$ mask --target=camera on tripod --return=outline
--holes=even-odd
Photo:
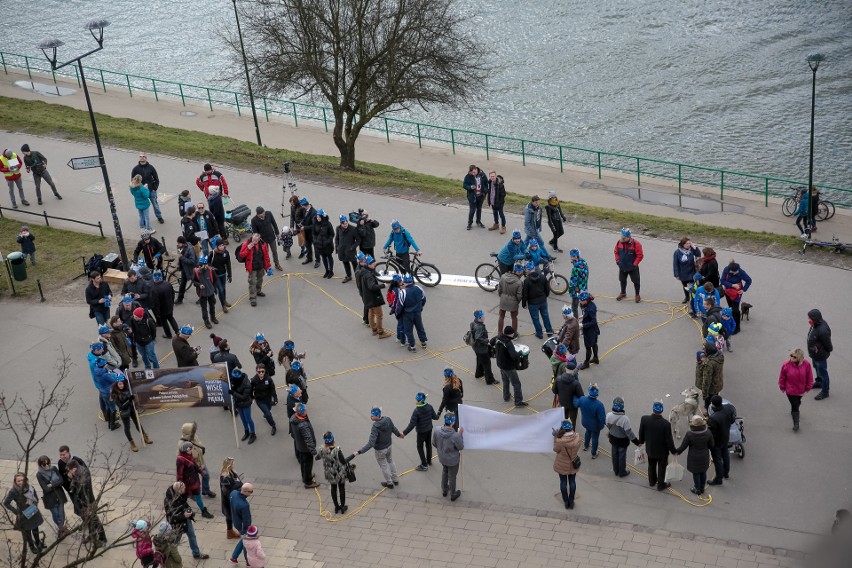
[[[291,162],[289,161],[285,161],[283,164],[284,172],[286,173],[290,173],[291,169]]]

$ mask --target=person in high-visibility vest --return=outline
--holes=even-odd
[[[17,186],[22,204],[26,206],[31,205],[25,198],[21,178],[22,176],[21,171],[24,166],[23,161],[19,158],[15,152],[10,149],[5,149],[0,158],[0,172],[3,173],[8,185],[10,198],[14,210],[18,208],[15,197],[14,190],[15,184]]]

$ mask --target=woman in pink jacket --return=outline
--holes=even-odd
[[[793,421],[793,431],[799,431],[800,407],[802,395],[810,391],[814,383],[813,373],[811,365],[805,358],[804,352],[800,349],[790,351],[789,359],[782,365],[778,382],[780,390],[786,394],[791,406],[791,413]]]

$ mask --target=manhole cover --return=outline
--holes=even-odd
[[[181,116],[191,117],[196,116],[197,113],[196,113],[192,111],[183,111],[179,114],[181,114]]]

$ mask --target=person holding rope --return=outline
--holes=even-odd
[[[131,434],[130,424],[131,420],[139,433],[140,432],[143,438],[144,444],[149,445],[153,443],[141,426],[138,417],[138,413],[135,403],[135,395],[130,391],[126,377],[122,377],[113,384],[110,390],[110,398],[117,407],[123,424],[125,435],[129,443],[132,452],[138,452],[138,448]]]

